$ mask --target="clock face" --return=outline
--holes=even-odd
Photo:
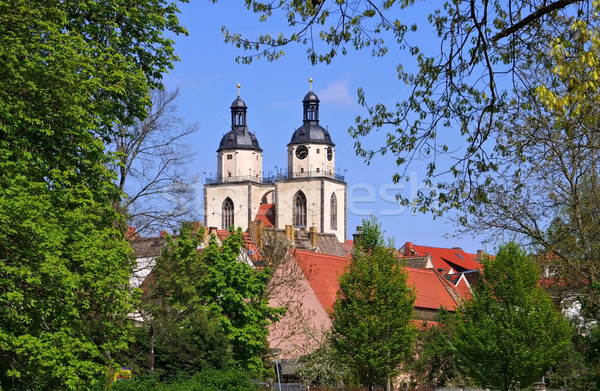
[[[331,147],[328,147],[327,150],[327,157],[328,161],[331,161],[333,158],[333,151]]]
[[[301,160],[306,158],[308,155],[308,149],[306,146],[302,145],[301,145],[297,147],[295,153],[297,158]]]

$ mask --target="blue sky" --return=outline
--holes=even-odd
[[[178,102],[180,116],[189,122],[198,122],[199,131],[188,140],[197,155],[191,171],[203,180],[205,176],[216,173],[216,150],[223,134],[230,130],[230,106],[237,95],[237,84],[241,83],[241,96],[248,106],[247,121],[251,132],[255,133],[263,150],[263,172],[266,174],[287,167],[287,145],[294,130],[302,124],[302,99],[309,89],[309,78],[314,78],[313,90],[320,98],[320,124],[328,129],[336,146],[336,166],[345,177],[348,185],[348,233],[349,239],[361,221],[372,213],[379,218],[387,237],[393,238],[398,248],[407,241],[423,245],[443,247],[461,246],[465,251],[474,252],[479,249],[494,250],[482,244],[480,240],[468,236],[447,238],[456,228],[445,218],[434,219],[431,215],[416,214],[396,204],[394,196],[398,191],[408,195],[417,190],[424,176],[423,165],[416,164],[410,170],[413,183],[393,184],[391,179],[396,169],[393,156],[378,157],[369,166],[354,153],[354,143],[347,131],[355,122],[356,115],[366,115],[366,109],[357,103],[357,90],[361,87],[365,89],[368,103],[393,105],[410,91],[397,77],[396,67],[401,58],[405,68],[410,68],[410,56],[392,51],[382,58],[373,58],[368,51],[357,52],[350,50],[348,55],[338,57],[329,65],[321,64],[313,66],[307,61],[304,45],[289,46],[284,56],[275,62],[259,60],[249,65],[236,64],[235,58],[241,51],[223,41],[221,28],[224,24],[232,31],[242,33],[251,37],[265,31],[275,33],[287,27],[282,25],[258,23],[258,16],[245,10],[243,2],[223,1],[213,4],[207,1],[195,1],[181,6],[180,22],[188,28],[189,37],[176,37],[176,50],[181,60],[165,78],[165,86],[169,90],[179,87],[181,93]],[[383,142],[383,134],[376,134],[365,142],[375,145]],[[422,45],[430,39],[421,31],[416,38]],[[196,208],[200,215],[203,210],[203,200],[199,197]],[[202,186],[198,185],[198,196],[202,197]]]

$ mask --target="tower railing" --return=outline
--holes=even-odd
[[[333,172],[313,171],[306,171],[304,172],[279,172],[275,174],[269,174],[261,176],[245,175],[247,176],[215,177],[207,177],[205,180],[205,184],[215,184],[241,182],[250,182],[272,184],[279,180],[283,180],[297,178],[326,177],[335,179],[339,181],[345,181],[345,176]]]

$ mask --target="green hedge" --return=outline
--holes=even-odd
[[[251,383],[247,377],[242,373],[234,370],[225,371],[209,370],[205,370],[188,378],[183,375],[170,382],[160,382],[156,378],[147,376],[133,376],[131,380],[121,381],[114,384],[109,391],[144,391],[148,390],[167,391],[254,391],[258,390],[257,385]]]

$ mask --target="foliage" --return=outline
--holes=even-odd
[[[259,377],[265,370],[263,360],[268,352],[268,326],[279,319],[280,315],[284,313],[284,309],[270,307],[265,292],[272,271],[268,267],[260,271],[254,270],[252,266],[243,259],[241,251],[243,237],[239,228],[236,232],[232,229],[220,248],[215,237],[211,237],[208,247],[202,252],[202,259],[207,268],[206,278],[202,279],[202,290],[199,299],[206,303],[208,309],[219,316],[222,328],[227,335],[231,344],[234,358],[244,372],[252,376]]]
[[[140,347],[146,346],[148,326],[153,325],[155,334],[155,367],[162,378],[179,372],[196,373],[208,368],[225,369],[236,367],[253,376],[261,376],[264,370],[263,359],[267,352],[268,326],[277,319],[282,310],[269,307],[265,292],[271,269],[256,271],[241,258],[242,234],[233,230],[220,246],[215,237],[211,238],[208,246],[202,252],[198,251],[203,240],[203,232],[195,233],[191,224],[184,224],[179,235],[175,238],[167,236],[167,243],[153,270],[154,281],[150,286],[141,311],[146,323],[138,341]],[[134,351],[129,355],[143,366],[143,359],[148,356]]]
[[[162,34],[166,31],[184,33],[176,18],[177,6],[159,1],[140,1],[134,7],[119,1],[92,1],[70,2],[9,0],[0,2],[0,124],[0,317],[0,385],[12,389],[87,389],[113,366],[113,354],[124,347],[127,330],[125,319],[134,298],[127,285],[131,267],[129,246],[117,228],[123,219],[111,209],[120,194],[113,184],[114,174],[106,168],[111,162],[104,148],[114,122],[126,123],[144,115],[149,87],[159,86],[160,74],[176,60],[171,41]]]
[[[176,100],[179,95],[179,91],[152,90],[150,95],[151,103],[147,108],[148,116],[130,126],[120,123],[116,124],[110,146],[117,155],[117,164],[115,170],[118,174],[118,188],[127,195],[121,202],[120,207],[127,216],[129,224],[134,225],[138,234],[155,233],[166,228],[177,229],[185,221],[194,220],[193,210],[195,194],[192,188],[193,180],[186,170],[194,155],[190,150],[189,145],[185,144],[185,138],[197,130],[197,124],[186,124],[177,114]]]
[[[454,315],[441,308],[435,318],[436,324],[431,325],[427,328],[418,331],[417,346],[417,352],[414,357],[408,368],[412,373],[416,382],[420,384],[428,385],[433,384],[440,387],[445,387],[461,385],[469,385],[473,381],[464,376],[455,356],[456,352],[453,343],[456,326],[454,320]]]
[[[567,389],[577,391],[597,390],[600,383],[598,383],[598,376],[600,372],[598,365],[598,345],[594,346],[594,341],[593,337],[575,333],[573,340],[573,346],[562,355],[555,366],[545,374],[546,386],[551,389]]]
[[[539,284],[540,274],[536,262],[530,258],[514,242],[500,247],[495,258],[488,257],[483,263],[483,281],[473,289],[472,299],[461,304],[456,315],[457,319],[454,343],[458,352],[457,356],[467,374],[474,378],[479,385],[508,391],[514,389],[519,381],[521,387],[526,387],[537,381],[555,364],[570,347],[572,332],[569,323],[554,306],[547,293]]]
[[[298,362],[298,366],[295,372],[295,376],[302,381],[308,380],[311,385],[326,386],[337,386],[341,380],[343,380],[349,372],[349,368],[339,359],[333,346],[331,338],[328,338],[320,347],[312,352],[301,357]]]
[[[360,237],[355,240],[354,252],[350,263],[339,280],[340,288],[333,306],[332,320],[333,344],[339,355],[358,376],[362,383],[369,386],[380,385],[396,374],[399,366],[412,352],[415,330],[411,321],[413,317],[415,294],[413,289],[408,287],[406,271],[400,266],[392,244],[386,247],[376,219],[363,220],[363,227]]]
[[[600,276],[598,245],[600,238],[598,219],[599,192],[598,169],[600,145],[598,141],[598,105],[599,91],[598,72],[600,36],[597,11],[587,15],[586,23],[569,18],[554,18],[558,33],[537,63],[522,66],[529,86],[515,91],[520,97],[518,113],[495,125],[498,130],[500,144],[505,145],[501,177],[491,178],[485,194],[462,221],[469,230],[486,231],[492,238],[507,233],[518,238],[543,253],[544,266],[555,283],[550,285],[553,295],[560,299],[567,309],[574,304],[584,306],[581,315],[584,322],[598,320],[600,303],[592,285]]]
[[[305,286],[297,282],[311,279],[314,274],[311,268],[306,273],[299,266],[296,259],[295,251],[282,233],[274,230],[257,230],[251,228],[250,233],[258,248],[261,256],[260,262],[272,270],[264,295],[272,306],[284,309],[281,318],[270,327],[269,346],[273,349],[280,349],[283,355],[300,356],[312,351],[320,345],[324,329],[315,326],[314,321],[315,310],[299,299],[304,293]],[[297,341],[300,343],[294,343],[290,341]]]
[[[82,389],[106,372],[106,366],[111,363],[110,354],[123,348],[126,338],[126,316],[130,309],[131,294],[125,289],[131,268],[129,260],[130,249],[120,233],[112,227],[114,215],[109,205],[103,205],[90,196],[90,190],[84,185],[49,190],[45,183],[35,182],[26,176],[19,164],[6,162],[2,165],[0,199],[0,251],[2,258],[0,265],[0,380],[2,387],[13,389]]]
[[[463,0],[439,2],[434,5],[412,0],[366,1],[355,3],[337,0],[324,0],[305,2],[280,0],[274,3],[252,0],[245,0],[246,7],[258,15],[261,23],[275,17],[289,25],[285,32],[249,38],[223,27],[226,41],[251,53],[237,59],[246,64],[260,56],[272,61],[283,55],[284,46],[296,43],[305,45],[309,61],[328,63],[353,49],[370,51],[373,56],[393,55],[402,60],[394,70],[401,81],[408,85],[409,94],[393,106],[368,103],[365,91],[359,89],[358,100],[368,111],[368,115],[359,117],[350,133],[355,139],[355,151],[368,162],[380,155],[392,154],[399,168],[392,178],[397,182],[407,179],[408,167],[416,161],[424,160],[427,168],[426,184],[432,189],[418,193],[416,204],[402,196],[401,201],[420,210],[440,214],[451,208],[463,207],[467,209],[485,193],[488,175],[494,175],[500,168],[496,159],[505,157],[503,149],[510,145],[499,141],[496,126],[518,112],[520,96],[514,93],[515,88],[529,88],[527,70],[544,59],[548,43],[571,28],[559,21],[570,16],[576,23],[593,22],[599,3],[588,0],[535,0],[471,1]],[[384,132],[382,144],[373,145],[366,137],[378,131]]]
[[[222,371],[212,370],[208,369],[196,374],[188,378],[181,378],[167,382],[160,382],[154,377],[142,377],[134,376],[132,380],[126,381],[120,381],[114,384],[111,388],[112,391],[144,391],[148,390],[167,391],[255,391],[259,388],[250,382],[244,373],[232,370]]]

